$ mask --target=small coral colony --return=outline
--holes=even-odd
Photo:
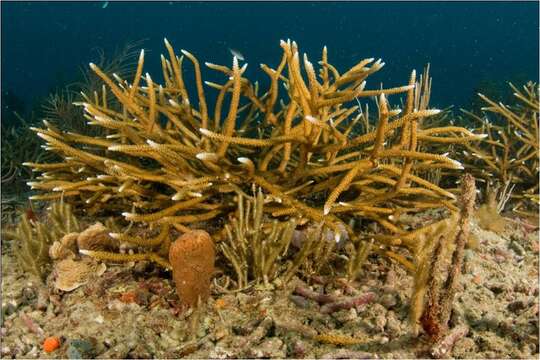
[[[59,241],[62,236],[81,228],[72,212],[83,218],[106,219],[107,240],[75,245],[76,256],[88,256],[107,262],[147,260],[172,271],[181,301],[190,307],[207,298],[212,277],[228,289],[242,290],[254,284],[286,284],[294,277],[327,274],[355,280],[370,256],[380,256],[405,268],[415,280],[411,298],[411,323],[438,337],[447,322],[470,218],[477,191],[482,199],[490,198],[491,208],[496,214],[510,209],[524,216],[535,216],[538,210],[538,123],[538,85],[529,83],[520,88],[513,86],[515,102],[509,106],[486,98],[482,114],[466,113],[467,120],[450,119],[450,112],[429,108],[431,85],[428,66],[421,75],[412,70],[405,85],[391,88],[368,87],[368,78],[385,66],[381,60],[365,59],[345,71],[330,64],[330,52],[324,47],[319,61],[313,61],[292,41],[281,41],[282,57],[275,65],[260,64],[260,70],[268,76],[264,87],[244,76],[247,66],[234,56],[230,67],[205,62],[206,67],[223,75],[223,84],[204,81],[199,60],[185,49],[178,56],[170,42],[165,39],[166,55],[161,55],[162,84],[143,70],[145,54],[142,50],[132,76],[125,78],[90,64],[100,83],[75,101],[92,131],[67,131],[48,119],[43,120],[44,128],[31,128],[45,143],[46,152],[55,154],[46,161],[25,159],[35,176],[28,185],[38,193],[31,199],[53,203],[48,220],[39,221],[25,214],[12,236],[21,239],[18,255],[26,269],[43,276],[51,252],[59,253],[71,245]],[[410,218],[418,213],[431,214],[424,223],[411,225]],[[207,100],[209,91],[216,100],[212,107]],[[445,283],[433,273],[448,274]],[[186,73],[196,84],[187,87]],[[45,229],[45,222],[55,225]],[[215,279],[217,265],[220,279]]]

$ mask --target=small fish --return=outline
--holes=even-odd
[[[244,57],[239,51],[235,49],[229,48],[229,52],[239,60],[244,61]]]
[[[109,5],[109,1],[105,1],[102,6],[102,9],[108,8],[106,7]]]

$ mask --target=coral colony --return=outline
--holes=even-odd
[[[381,60],[365,59],[343,73],[330,63],[327,47],[323,48],[320,61],[314,62],[292,40],[280,41],[283,55],[275,68],[261,63],[260,68],[270,78],[266,89],[244,77],[247,63],[241,67],[235,55],[231,67],[205,62],[206,67],[223,74],[223,84],[203,81],[199,60],[185,49],[179,57],[166,39],[167,56],[161,55],[163,83],[158,85],[143,69],[145,53],[141,51],[133,79],[125,79],[116,74],[108,74],[95,64],[89,66],[102,82],[100,90],[83,94],[79,104],[89,125],[101,128],[97,135],[65,131],[44,119],[45,128],[32,128],[46,142],[45,149],[59,156],[57,161],[24,163],[39,175],[29,185],[40,192],[31,199],[66,203],[87,215],[115,217],[127,227],[110,226],[108,239],[130,247],[130,251],[119,251],[119,247],[92,246],[78,249],[81,254],[108,261],[150,261],[172,271],[182,303],[190,307],[207,298],[216,260],[228,278],[226,288],[240,291],[251,284],[286,283],[296,274],[314,274],[332,268],[332,254],[340,254],[347,264],[332,270],[351,280],[360,274],[368,255],[380,255],[404,267],[415,278],[411,303],[411,324],[416,331],[420,326],[434,339],[439,339],[447,328],[476,194],[474,178],[462,170],[487,181],[495,175],[502,184],[516,183],[516,189],[507,186],[502,201],[513,201],[518,210],[531,212],[538,202],[538,92],[535,83],[514,92],[522,105],[513,108],[487,100],[488,110],[504,119],[496,124],[481,119],[477,130],[436,121],[441,112],[429,107],[431,84],[428,68],[420,77],[413,70],[406,85],[385,89],[368,87],[368,77],[385,66]],[[436,208],[440,216],[413,228],[402,218]],[[184,81],[187,66],[194,70],[196,94],[189,93]],[[24,262],[38,274],[44,251],[38,249],[34,266],[26,253]],[[461,178],[461,190],[444,188],[450,176]],[[19,233],[33,240],[32,231],[26,220]],[[207,103],[207,90],[218,92],[213,108]],[[347,344],[356,339],[320,339],[324,341]],[[369,99],[376,101],[376,117],[366,104]]]

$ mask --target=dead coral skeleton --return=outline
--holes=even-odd
[[[429,258],[429,275],[425,276],[427,292],[426,292],[423,310],[419,320],[423,328],[431,339],[437,341],[447,333],[454,299],[461,274],[465,245],[468,240],[470,229],[470,222],[473,215],[476,196],[475,179],[469,174],[465,174],[462,179],[461,210],[454,224],[455,230],[451,230],[445,234],[439,234],[431,241],[436,244],[432,247],[433,251]],[[415,308],[415,314],[420,312]]]

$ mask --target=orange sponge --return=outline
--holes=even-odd
[[[186,233],[181,236],[170,246],[169,253],[169,260],[172,267],[173,276],[180,301],[182,306],[191,307],[195,307],[200,296],[201,301],[207,301],[210,294],[210,282],[214,271],[215,251],[213,242],[209,234],[202,230],[194,230]]]
[[[54,351],[58,348],[60,347],[60,339],[57,337],[53,336],[45,339],[43,343],[43,350],[48,353],[50,353]]]

